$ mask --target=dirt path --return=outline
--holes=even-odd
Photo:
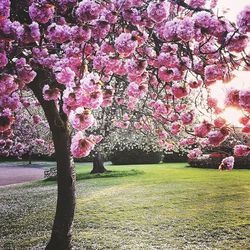
[[[35,167],[17,166],[12,166],[15,164],[1,163],[0,164],[0,186],[3,186],[13,184],[28,182],[36,180],[43,179],[44,175],[44,169]]]

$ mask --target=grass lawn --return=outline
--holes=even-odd
[[[89,178],[87,173],[92,168],[87,166],[77,168],[78,175],[77,190],[77,203],[74,227],[74,249],[85,249],[89,250],[104,249],[158,250],[190,249],[234,249],[245,250],[250,249],[250,170],[237,170],[221,172],[211,169],[200,169],[188,168],[182,163],[169,164],[126,166],[109,166],[108,169],[118,171],[108,178]],[[32,184],[13,187],[0,188],[0,249],[42,249],[49,238],[55,208],[56,186],[54,182],[37,182]]]

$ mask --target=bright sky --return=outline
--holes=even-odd
[[[233,21],[237,20],[236,19],[236,16],[245,6],[250,4],[249,0],[218,0],[218,5],[217,5],[219,9],[223,11],[223,10],[227,10],[229,12],[225,14],[227,18],[228,18]],[[218,13],[222,13],[221,11]]]
[[[230,82],[224,85],[226,87],[222,88],[221,89],[222,83],[218,83],[212,87],[211,95],[219,101],[219,106],[221,106],[222,107],[224,102],[226,90],[231,87],[234,87],[238,89],[250,89],[250,72],[245,71],[243,72],[237,72],[235,73],[236,77]],[[236,21],[236,17],[237,15],[245,6],[250,4],[249,0],[219,0],[218,3],[219,14],[225,15],[228,19],[232,21]],[[223,113],[222,115],[227,121],[236,126],[240,126],[238,120],[242,115],[240,111],[232,108],[227,108]],[[226,14],[222,12],[226,10]]]

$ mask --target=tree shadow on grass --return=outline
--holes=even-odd
[[[76,174],[76,178],[77,182],[79,180],[89,179],[102,178],[119,177],[133,176],[135,175],[142,174],[145,172],[139,170],[131,169],[132,170],[122,171],[108,171],[104,173],[93,174],[87,173],[80,173]],[[55,176],[51,177],[50,177],[42,181],[47,182],[52,181],[56,181],[57,177]]]

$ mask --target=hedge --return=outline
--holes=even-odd
[[[209,156],[204,156],[202,157],[197,159],[189,160],[188,162],[191,167],[208,168],[217,169],[221,162],[224,157],[224,156],[211,157]],[[250,155],[246,157],[234,157],[235,159],[234,169],[250,169]]]
[[[176,162],[187,162],[188,160],[187,154],[183,153],[183,154],[179,152],[167,152],[169,153],[165,153],[163,158],[163,162],[167,163]]]

